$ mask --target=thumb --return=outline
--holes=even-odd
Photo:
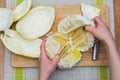
[[[56,55],[52,61],[54,67],[55,66],[58,64],[58,63],[60,59],[60,56],[58,55]]]
[[[85,29],[87,31],[94,34],[96,29],[94,28],[96,27],[90,26],[86,26]]]

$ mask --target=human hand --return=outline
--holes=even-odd
[[[105,24],[106,23],[102,23],[104,22],[98,17],[96,17],[92,20],[95,22],[96,26],[96,27],[91,26],[87,26],[86,25],[85,30],[91,33],[97,38],[101,41],[106,43],[113,38],[112,37],[112,36],[110,32]]]
[[[40,49],[41,47],[41,53],[39,59],[39,67],[40,69],[39,80],[48,80],[48,79],[52,73],[56,68],[57,66],[58,61],[59,63],[60,57],[58,54],[53,60],[51,60],[49,59],[46,54],[45,47],[46,39],[44,39],[42,43]]]

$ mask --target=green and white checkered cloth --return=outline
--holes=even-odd
[[[61,70],[57,69],[52,75],[50,79],[51,80],[109,80],[109,71],[108,67],[80,67],[78,68],[74,68],[66,70]],[[5,75],[4,79],[7,80],[38,80],[39,71],[38,68],[12,68],[10,60],[10,51],[6,49],[5,52]],[[93,4],[101,5],[105,4],[106,5],[109,7],[110,15],[110,29],[114,37],[114,26],[113,9],[113,0],[33,0],[33,4],[72,4],[70,5],[75,4],[85,3],[95,5]],[[11,8],[11,6],[19,4],[22,0],[6,0],[6,2],[7,8]]]

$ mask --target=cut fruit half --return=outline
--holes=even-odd
[[[30,9],[32,4],[32,0],[23,0],[23,2],[16,7],[13,12],[14,12],[15,20],[16,21],[17,21],[23,17]]]
[[[15,53],[16,54],[28,57],[33,58],[38,58],[40,54],[40,45],[42,41],[41,39],[38,39],[31,41],[26,40],[21,37],[16,31],[9,29],[5,30],[4,36],[3,34],[1,37],[1,39],[3,43],[6,47],[7,48],[11,51]]]
[[[97,16],[100,16],[100,9],[97,8],[93,6],[85,4],[81,4],[82,15],[88,17],[86,18],[92,19]]]
[[[29,39],[35,39],[39,37],[41,37],[47,33],[51,28],[54,21],[55,16],[55,12],[53,7],[45,6],[39,6],[34,8],[33,8],[28,14],[17,23],[16,28],[17,32],[19,32],[24,38]]]
[[[12,24],[14,20],[13,12],[11,10],[4,8],[0,8],[0,31],[4,31],[6,29],[10,28],[10,27]]]

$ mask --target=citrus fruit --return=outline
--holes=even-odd
[[[58,64],[58,67],[62,69],[66,68],[70,68],[74,66],[75,66],[75,65],[81,58],[81,52],[85,52],[89,50],[93,45],[94,41],[94,36],[90,33],[84,30],[83,27],[86,25],[93,25],[94,27],[94,23],[89,19],[80,15],[71,15],[67,17],[60,21],[60,23],[58,25],[58,31],[55,33],[51,35],[47,38],[46,49],[47,53],[49,58],[52,59],[56,56],[55,55],[59,54],[61,57],[61,58]],[[53,50],[54,52],[50,51]]]

